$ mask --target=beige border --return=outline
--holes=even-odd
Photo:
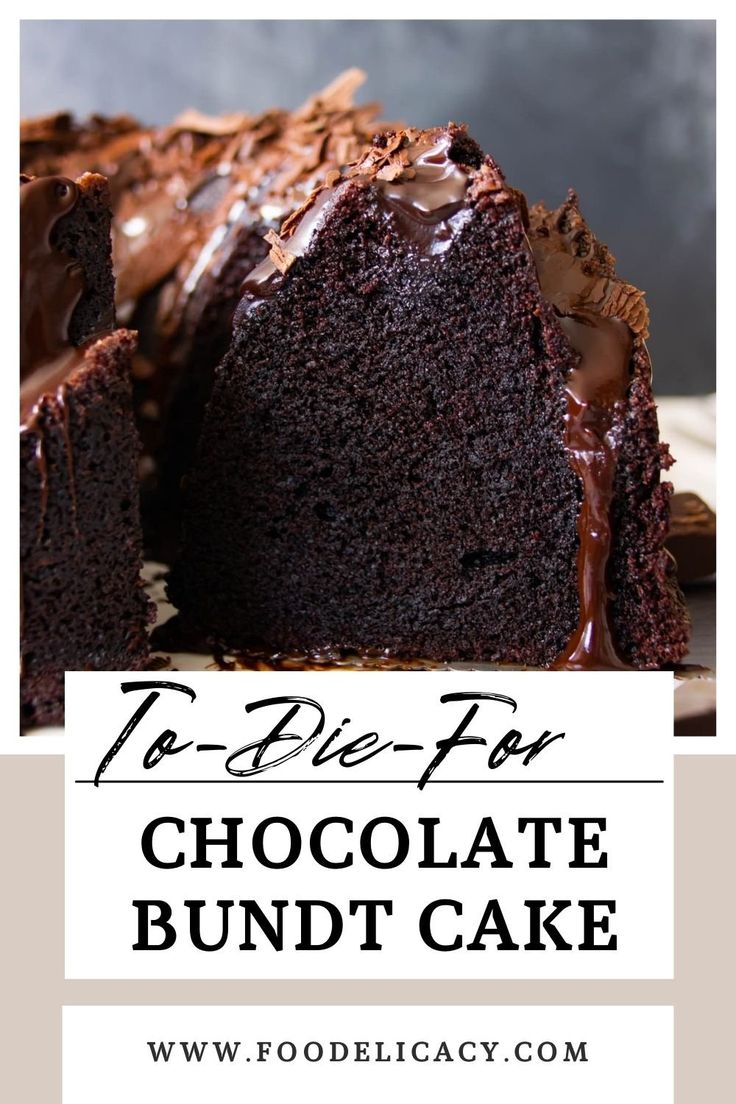
[[[270,981],[63,981],[63,759],[20,756],[0,759],[0,811],[4,854],[0,986],[2,993],[1,1039],[7,1058],[1,1069],[0,1096],[14,1104],[57,1104],[60,1100],[61,1004],[341,1004],[673,1004],[675,1008],[677,1104],[725,1104],[734,1098],[732,997],[736,983],[734,932],[736,897],[732,846],[736,840],[736,757],[682,757],[676,763],[676,976],[674,981],[635,982],[488,981]]]

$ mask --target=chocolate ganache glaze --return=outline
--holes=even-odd
[[[84,276],[79,263],[59,250],[51,241],[57,222],[77,204],[78,189],[74,181],[58,176],[32,179],[21,178],[20,269],[21,326],[20,331],[21,380],[25,381],[38,366],[52,361],[68,347],[68,330],[72,315],[84,289]]]
[[[293,263],[306,252],[313,237],[322,224],[344,181],[339,181],[337,187],[329,186],[314,192],[297,214],[302,217],[295,221],[287,220],[280,236],[271,230],[264,236],[271,246],[269,254],[248,274],[241,287],[241,293],[248,296],[247,302],[248,308],[255,307],[262,301],[271,297],[281,286],[285,275]]]
[[[38,404],[44,394],[55,393],[61,412],[74,517],[76,514],[76,497],[72,454],[68,434],[68,413],[65,401],[64,384],[69,375],[84,359],[84,349],[69,346],[68,330],[73,312],[84,290],[84,275],[80,264],[57,248],[52,241],[53,231],[59,220],[75,208],[79,195],[77,184],[67,178],[56,176],[31,179],[22,176],[20,195],[20,415],[21,433],[37,429]],[[43,536],[48,495],[48,474],[43,433],[38,433],[35,456],[40,478],[39,541]]]
[[[469,219],[470,213],[466,203],[466,193],[470,181],[469,170],[450,155],[458,134],[452,130],[446,130],[434,135],[411,141],[399,148],[399,155],[377,170],[375,181],[384,206],[394,214],[403,232],[428,256],[439,256],[448,249],[461,226]]]
[[[580,364],[570,372],[566,385],[566,443],[572,466],[582,481],[583,495],[578,521],[578,587],[580,610],[578,625],[566,647],[553,665],[555,669],[581,670],[629,668],[617,653],[610,622],[607,571],[611,545],[611,511],[617,462],[614,422],[616,406],[627,394],[633,337],[625,323],[586,312],[561,318],[560,322],[572,346],[580,355]]]
[[[529,233],[542,291],[560,317],[560,325],[581,359],[566,380],[566,444],[571,464],[582,481],[583,495],[578,521],[579,550],[578,565],[579,622],[570,640],[553,665],[554,669],[581,670],[632,669],[618,653],[611,623],[610,595],[607,573],[612,543],[611,512],[618,456],[617,415],[622,411],[631,379],[635,344],[646,354],[644,342],[647,335],[648,315],[642,292],[616,278],[610,252],[593,238],[579,213],[577,197],[571,192],[566,203],[551,213],[541,206],[532,208]]]

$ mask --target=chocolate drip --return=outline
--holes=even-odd
[[[52,240],[56,224],[73,209],[79,198],[78,185],[63,176],[22,179],[20,193],[21,285],[21,359],[20,420],[21,432],[36,433],[35,457],[39,480],[39,510],[38,541],[43,541],[48,497],[47,428],[43,414],[55,407],[63,437],[74,531],[77,532],[77,507],[76,484],[66,389],[69,377],[84,361],[87,351],[97,339],[93,337],[78,349],[69,345],[69,326],[73,312],[85,288],[82,266],[55,246]]]
[[[603,670],[630,669],[617,653],[611,622],[607,570],[611,547],[611,512],[617,464],[617,449],[614,423],[617,404],[624,400],[629,383],[633,336],[626,323],[589,313],[560,319],[561,325],[574,349],[581,355],[580,363],[571,372],[566,382],[566,445],[572,466],[582,483],[583,496],[577,524],[579,541],[578,560],[578,588],[580,609],[578,624],[567,646],[553,664],[554,669],[581,670]]]
[[[21,359],[21,379],[25,378],[35,367],[58,356],[68,344],[68,330],[72,315],[84,289],[84,276],[79,263],[56,248],[51,239],[56,223],[76,205],[79,190],[74,182],[63,177],[43,177],[21,183],[20,273],[21,317],[20,345]]]
[[[607,575],[612,544],[611,515],[618,456],[616,409],[625,400],[630,383],[635,341],[641,349],[647,335],[648,313],[642,292],[616,277],[614,259],[605,246],[594,238],[581,216],[576,195],[571,191],[565,204],[553,212],[540,205],[531,209],[530,242],[543,295],[560,316],[560,323],[573,349],[580,354],[580,360],[566,381],[566,446],[572,467],[582,482],[583,496],[577,524],[579,538],[578,569],[579,622],[569,642],[553,664],[554,669],[588,670],[601,669],[634,669],[619,655],[611,623],[611,597]]]

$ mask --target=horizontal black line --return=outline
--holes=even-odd
[[[420,779],[315,779],[311,780],[293,779],[271,779],[229,778],[220,779],[100,779],[98,785],[117,784],[151,784],[155,785],[168,784],[266,784],[370,785],[401,784],[406,785],[417,784]],[[526,785],[530,784],[561,785],[579,784],[626,785],[663,784],[664,779],[463,779],[455,780],[429,779],[426,785],[464,785],[513,784]],[[77,779],[74,784],[95,784],[94,779]]]

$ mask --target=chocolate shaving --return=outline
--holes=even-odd
[[[399,154],[381,167],[376,174],[376,178],[385,181],[390,182],[404,175],[409,179],[416,174],[408,166],[406,161]]]
[[[285,274],[296,260],[295,256],[287,251],[283,241],[279,235],[273,230],[269,230],[265,235],[265,239],[272,247],[269,253],[269,257],[274,265],[280,273]]]
[[[615,258],[608,248],[591,233],[580,212],[578,196],[570,189],[566,202],[552,212],[542,204],[534,205],[529,212],[531,244],[534,250],[543,292],[562,315],[590,309],[606,318],[616,318],[626,323],[641,342],[648,337],[649,313],[643,292],[622,280],[615,274]],[[568,278],[563,282],[559,277],[564,268]],[[564,300],[559,289],[564,286]]]
[[[175,119],[171,125],[171,131],[192,131],[199,134],[211,136],[230,136],[242,130],[252,122],[252,117],[242,113],[236,113],[214,116],[204,114],[195,109],[190,108],[186,110]]]
[[[324,89],[309,99],[295,114],[296,119],[304,117],[308,118],[318,113],[347,111],[351,109],[354,94],[366,79],[366,74],[357,67],[344,72],[336,77],[334,81]]]

